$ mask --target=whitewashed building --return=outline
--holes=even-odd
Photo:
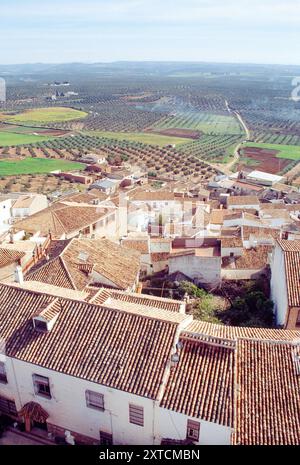
[[[77,444],[227,444],[294,444],[300,442],[297,388],[297,378],[294,374],[291,352],[299,348],[291,342],[299,336],[300,332],[259,328],[234,328],[197,321],[182,311],[181,302],[112,290],[101,289],[88,301],[72,296],[65,298],[52,292],[32,291],[19,286],[0,284],[0,413],[24,423],[26,431],[34,435],[45,435],[50,440],[72,436]],[[284,422],[285,411],[281,407],[283,399],[288,410],[296,412],[292,422]],[[269,380],[269,395],[266,400],[264,385]],[[255,415],[263,401],[265,406],[260,416]],[[249,391],[249,379],[254,380]]]

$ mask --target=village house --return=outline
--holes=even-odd
[[[172,241],[170,238],[160,237],[152,237],[150,240],[150,247],[151,257],[152,269],[154,273],[160,272],[168,269],[169,263],[169,256],[171,251],[172,245]]]
[[[282,181],[282,176],[276,175],[270,173],[264,172],[258,170],[254,170],[246,175],[247,180],[252,181],[258,184],[260,184],[264,186],[272,186]]]
[[[121,243],[122,246],[129,249],[138,251],[140,254],[140,259],[141,271],[142,275],[149,275],[153,273],[153,267],[151,259],[150,244],[150,236],[145,232],[143,233],[131,233],[126,237],[122,238]]]
[[[259,210],[260,206],[260,203],[258,197],[254,195],[249,195],[245,196],[231,196],[227,198],[227,207],[229,210],[240,209],[244,209]]]
[[[140,261],[141,259],[141,270],[143,275],[149,275],[168,269],[168,264],[169,256],[171,249],[172,239],[161,237],[152,237],[147,233],[131,233],[122,239],[121,244],[126,247],[139,251],[141,254]]]
[[[207,288],[213,288],[220,284],[221,278],[221,260],[220,241],[213,239],[189,239],[179,238],[173,242],[172,247],[169,257],[169,273],[181,272],[187,276],[195,283]]]
[[[14,225],[15,230],[24,232],[32,236],[36,236],[47,237],[50,233],[53,239],[68,239],[79,236],[92,237],[104,237],[107,235],[115,235],[117,230],[116,219],[116,209],[111,207],[104,207],[65,201],[54,202],[51,207],[49,207],[25,219],[16,222]]]
[[[213,209],[210,214],[208,222],[207,228],[210,233],[214,235],[219,235],[220,232],[223,225],[225,215],[227,214],[226,210],[222,209]]]
[[[104,154],[98,154],[90,153],[86,155],[80,160],[84,163],[98,164],[101,165],[107,162],[106,155]]]
[[[261,221],[259,217],[254,214],[247,211],[245,211],[236,209],[234,210],[227,210],[225,215],[224,216],[223,223],[224,227],[247,226],[251,226],[255,227],[263,226],[263,222]]]
[[[65,288],[79,290],[83,290],[90,285],[100,285],[128,291],[135,291],[138,287],[140,267],[140,253],[121,246],[107,239],[102,239],[74,238],[70,240],[58,241],[52,241],[46,252],[44,257],[36,263],[25,277],[25,281],[36,281]]]
[[[78,443],[93,444],[160,444],[160,436],[155,423],[155,405],[159,402],[171,364],[170,355],[175,352],[179,333],[193,318],[179,312],[179,307],[173,310],[175,304],[152,299],[152,305],[138,304],[115,299],[106,305],[66,299],[13,287],[0,285],[0,318],[1,324],[0,337],[6,336],[7,343],[5,361],[1,361],[0,411],[22,418],[28,431],[40,428],[45,424],[49,433],[65,438],[65,431],[70,431]],[[16,334],[17,329],[25,335],[21,339]]]
[[[291,329],[300,328],[300,293],[299,276],[300,254],[300,240],[291,241],[278,239],[275,246],[271,262],[271,297],[274,303],[274,307],[276,319],[276,323],[284,328]]]
[[[56,174],[56,176],[62,178],[71,182],[79,183],[85,185],[89,185],[93,182],[93,178],[87,174],[83,174],[83,172],[77,172],[71,171],[73,172],[60,172]]]
[[[113,179],[103,178],[105,179],[98,180],[94,182],[90,186],[90,188],[94,190],[97,189],[106,194],[106,195],[110,195],[115,193],[119,186],[120,182],[119,180]]]
[[[269,208],[265,209],[264,210],[263,205],[259,213],[259,217],[261,218],[263,222],[268,224],[271,228],[279,228],[292,222],[293,221],[289,212],[285,209],[273,209]]]
[[[104,289],[99,289],[88,301],[10,285],[0,284],[0,338],[6,341],[5,354],[1,352],[0,369],[0,411],[23,424],[32,437],[47,434],[48,441],[62,440],[70,433],[77,444],[181,444],[294,445],[300,443],[299,350],[299,331],[258,328],[236,328],[194,320],[177,301]],[[268,384],[268,397],[264,391]],[[285,411],[294,412],[287,416]]]
[[[221,276],[223,280],[255,280],[263,276],[267,277],[269,268],[270,258],[272,250],[272,246],[264,245],[260,245],[253,248],[247,249],[243,249],[241,254],[239,248],[236,249],[238,253],[234,253],[234,248],[230,251],[230,255],[224,255],[222,258],[222,265]]]
[[[16,280],[23,280],[23,273],[26,272],[35,261],[35,257],[41,257],[45,248],[49,244],[47,239],[41,243],[32,241],[21,241],[3,242],[0,246],[0,282],[13,282]]]
[[[40,194],[31,194],[25,195],[20,196],[17,200],[13,202],[12,207],[12,214],[13,218],[22,218],[30,216],[48,207],[48,201],[46,195]]]
[[[241,237],[243,242],[243,246],[247,249],[261,245],[275,245],[276,239],[281,237],[281,231],[278,229],[269,228],[265,227],[249,226],[242,226],[241,231]]]
[[[94,191],[93,189],[88,191],[72,194],[64,198],[64,200],[70,202],[87,204],[94,205],[98,205],[103,201],[107,200],[107,195],[96,189]]]

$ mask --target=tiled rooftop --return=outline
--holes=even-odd
[[[233,443],[245,445],[300,445],[300,377],[297,373],[293,355],[296,347],[289,343],[279,344],[262,341],[240,340],[237,343],[235,362],[235,375],[237,387],[235,395],[235,413]]]
[[[55,245],[51,254],[48,260],[43,260],[40,266],[35,266],[26,277],[26,280],[30,280],[39,281],[62,287],[81,290],[91,283],[92,279],[88,273],[92,270],[102,275],[120,289],[126,289],[133,286],[136,280],[140,266],[139,253],[121,246],[107,239],[89,239],[85,238],[79,239],[75,238],[70,241],[63,241],[62,246],[59,241],[55,241]],[[81,259],[81,254],[86,255],[86,261]]]
[[[116,310],[80,301],[70,300],[61,298],[59,315],[51,331],[44,333],[35,331],[32,324],[32,317],[38,312],[57,299],[53,296],[33,292],[7,285],[0,284],[0,337],[5,339],[7,356],[90,381],[153,399],[157,398],[178,327],[178,323],[150,317],[146,318],[138,313]]]

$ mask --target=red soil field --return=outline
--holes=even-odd
[[[277,150],[264,149],[253,147],[247,147],[242,150],[241,155],[246,158],[250,159],[257,162],[257,164],[252,166],[251,170],[255,169],[273,174],[280,173],[284,168],[290,164],[291,160],[279,158],[276,158]],[[245,163],[244,164],[242,160],[238,167],[239,170],[244,169],[249,170],[250,166]]]
[[[63,136],[68,134],[68,131],[64,131],[55,129],[50,129],[46,128],[48,129],[43,129],[35,131],[37,134],[41,135],[58,136]]]

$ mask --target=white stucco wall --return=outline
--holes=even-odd
[[[250,269],[231,269],[223,268],[221,272],[221,275],[222,279],[231,280],[242,280],[257,279],[265,273],[265,266],[264,268],[256,270]]]
[[[237,204],[235,205],[229,205],[226,207],[230,210],[239,209],[252,209],[259,210],[260,206],[259,204]]]
[[[202,257],[191,255],[185,255],[178,257],[169,257],[169,274],[179,271],[183,273],[192,279],[204,284],[213,286],[218,284],[220,280],[221,268],[221,257]]]
[[[165,239],[159,240],[160,239],[156,239],[154,240],[150,240],[150,247],[151,253],[169,253],[171,249],[171,241],[166,241]]]
[[[224,257],[229,257],[232,252],[234,255],[235,256],[241,256],[243,253],[243,248],[239,247],[221,247],[221,256]]]
[[[12,201],[11,199],[8,199],[0,201],[0,225],[3,225],[8,223],[12,215],[11,214],[11,209]]]
[[[240,226],[238,227],[245,226],[255,227],[259,226],[259,221],[255,220],[256,219],[252,220],[247,218],[227,219],[225,218],[223,223],[224,227],[231,227]]]
[[[155,416],[156,426],[156,430],[160,436],[160,440],[163,438],[182,440],[186,439],[187,425],[187,421],[190,420],[200,422],[200,427],[199,442],[195,444],[204,445],[230,445],[231,427],[219,425],[218,424],[200,420],[197,418],[189,417],[185,415],[174,411],[159,407],[157,407],[157,413]]]
[[[284,254],[281,248],[277,244],[274,250],[271,261],[271,298],[274,303],[274,308],[276,319],[276,323],[279,325],[284,325],[286,320],[288,308],[288,302],[286,280],[285,267],[284,258]]]
[[[48,422],[74,432],[94,438],[98,443],[100,430],[112,434],[114,444],[152,444],[154,440],[154,409],[152,400],[96,384],[82,379],[69,376],[14,359],[6,358],[6,365],[8,384],[0,384],[0,395],[15,400],[18,412],[25,403],[32,401],[39,403],[49,414]],[[33,374],[49,377],[52,398],[48,399],[35,394],[32,378]],[[90,390],[104,395],[105,412],[86,407],[85,391]],[[144,407],[144,427],[129,423],[129,403]]]

